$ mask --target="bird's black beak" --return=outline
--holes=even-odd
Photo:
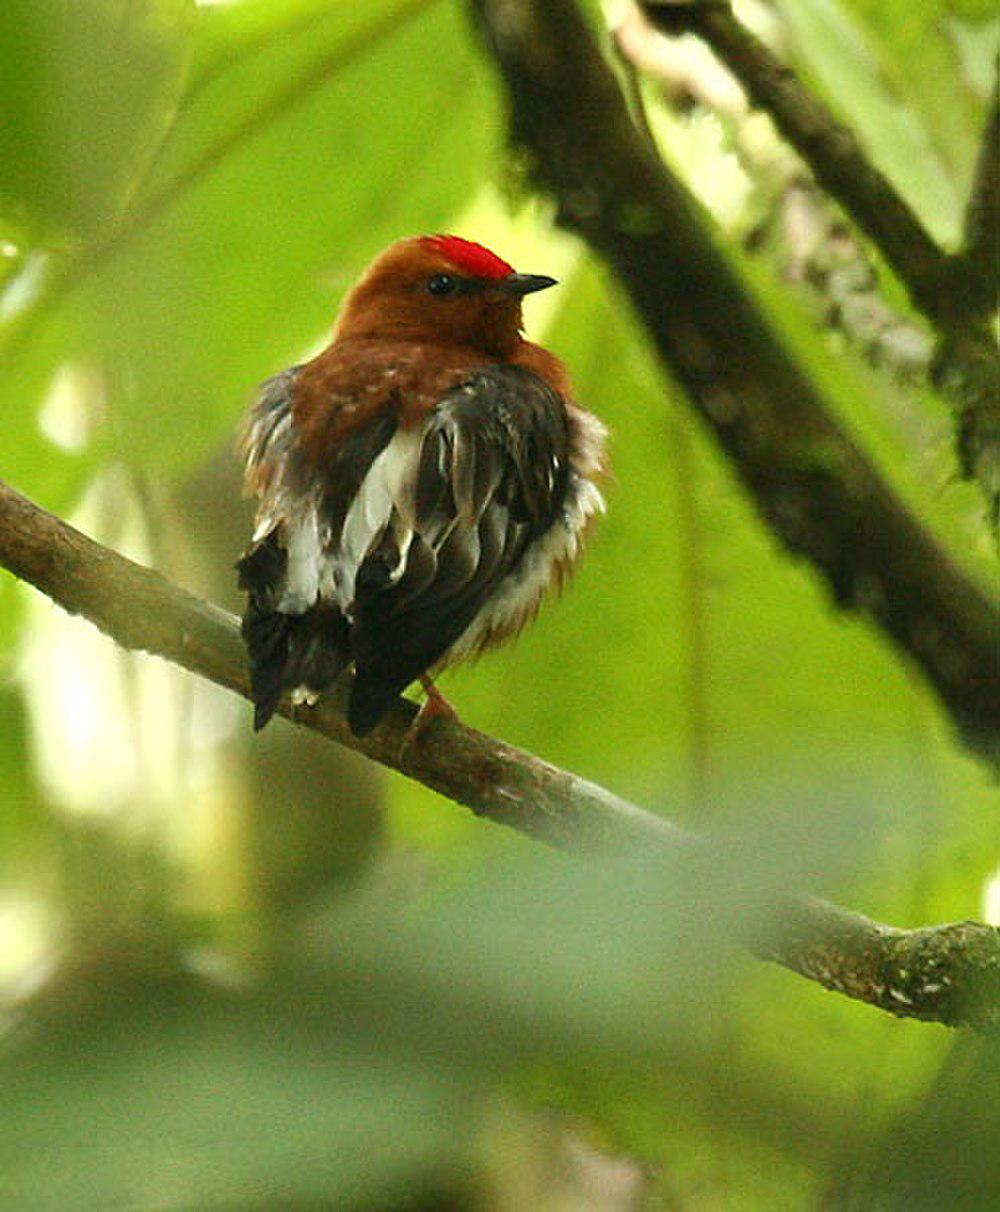
[[[548,288],[556,284],[556,280],[550,276],[513,273],[496,283],[496,288],[503,293],[519,297]]]

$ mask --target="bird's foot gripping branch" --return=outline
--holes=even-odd
[[[628,845],[698,858],[699,841],[663,820],[578,777],[455,722],[428,731],[416,746],[402,744],[417,709],[398,699],[388,709],[380,726],[362,740],[354,736],[345,717],[346,694],[340,684],[314,707],[303,711],[282,699],[280,713],[409,776],[480,815],[564,850],[591,855]],[[901,931],[811,897],[781,896],[754,918],[754,928],[733,939],[757,954],[838,992],[898,1016],[991,1030],[1000,1027],[1000,932],[991,926],[970,922]],[[80,614],[124,647],[152,652],[249,699],[252,693],[236,619],[148,570],[96,543],[0,482],[0,564],[72,613]]]

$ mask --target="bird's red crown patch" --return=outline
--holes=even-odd
[[[463,271],[474,277],[493,279],[505,278],[514,272],[512,267],[498,256],[482,245],[456,236],[444,235],[425,236],[421,242],[435,250]]]

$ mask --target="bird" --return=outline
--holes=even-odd
[[[427,696],[416,722],[418,734],[435,716],[456,714],[433,680],[442,670],[513,637],[533,619],[550,588],[560,588],[580,559],[585,534],[605,506],[601,488],[606,469],[606,427],[575,401],[565,365],[523,334],[522,303],[526,296],[557,284],[550,276],[519,273],[482,243],[440,234],[408,237],[384,249],[344,298],[329,345],[317,356],[267,379],[247,414],[240,437],[245,494],[258,498],[251,544],[237,563],[239,587],[248,595],[240,629],[248,651],[255,732],[265,727],[288,692],[292,703],[312,705],[348,668],[352,673],[346,714],[351,732],[360,739],[371,733],[403,690],[419,680]]]

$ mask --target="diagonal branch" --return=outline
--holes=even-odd
[[[781,133],[808,164],[817,180],[873,240],[908,290],[915,305],[933,322],[947,328],[965,316],[967,303],[953,276],[951,259],[935,242],[887,177],[869,161],[852,132],[841,124],[822,101],[802,85],[796,74],[736,18],[726,0],[646,0],[642,7],[652,22],[666,33],[692,32],[703,39],[741,82],[752,102],[770,114]]]
[[[662,36],[637,4],[625,6],[613,32],[615,49],[626,64],[630,101],[638,120],[649,126],[642,97],[634,101],[636,71],[655,82],[673,109],[680,109],[690,100],[719,117],[727,134],[727,142],[751,181],[768,183],[763,193],[767,204],[741,239],[748,249],[761,247],[773,231],[780,234],[782,276],[790,282],[805,283],[824,304],[823,324],[841,331],[874,366],[890,371],[899,382],[916,383],[928,379],[934,345],[925,325],[891,305],[880,289],[879,274],[870,249],[844,218],[841,208],[828,198],[793,147],[778,153],[769,142],[762,148],[744,91],[727,67],[705,46],[703,56]]]
[[[633,124],[617,83],[572,0],[475,0],[475,11],[509,90],[511,140],[528,155],[535,182],[558,200],[560,223],[578,232],[612,266],[657,347],[728,456],[767,524],[791,552],[806,557],[826,579],[840,607],[869,616],[919,668],[938,694],[969,748],[996,761],[1000,756],[1000,632],[996,607],[915,517],[836,418],[834,410],[784,346],[721,251],[714,245],[697,205],[682,183],[658,160]]]
[[[586,854],[628,843],[676,850],[699,845],[699,839],[589,782],[462,725],[443,722],[416,745],[402,746],[416,708],[401,699],[373,735],[360,741],[352,737],[344,718],[343,686],[311,709],[282,708],[284,715],[417,780],[476,813],[561,849]],[[741,941],[757,954],[838,992],[899,1016],[987,1030],[1000,1026],[1000,930],[979,923],[964,922],[916,930],[897,930],[814,898],[788,896],[770,906],[765,925],[749,928]],[[38,588],[66,610],[82,615],[124,647],[156,654],[247,698],[249,681],[235,618],[81,534],[0,482],[0,564]]]

